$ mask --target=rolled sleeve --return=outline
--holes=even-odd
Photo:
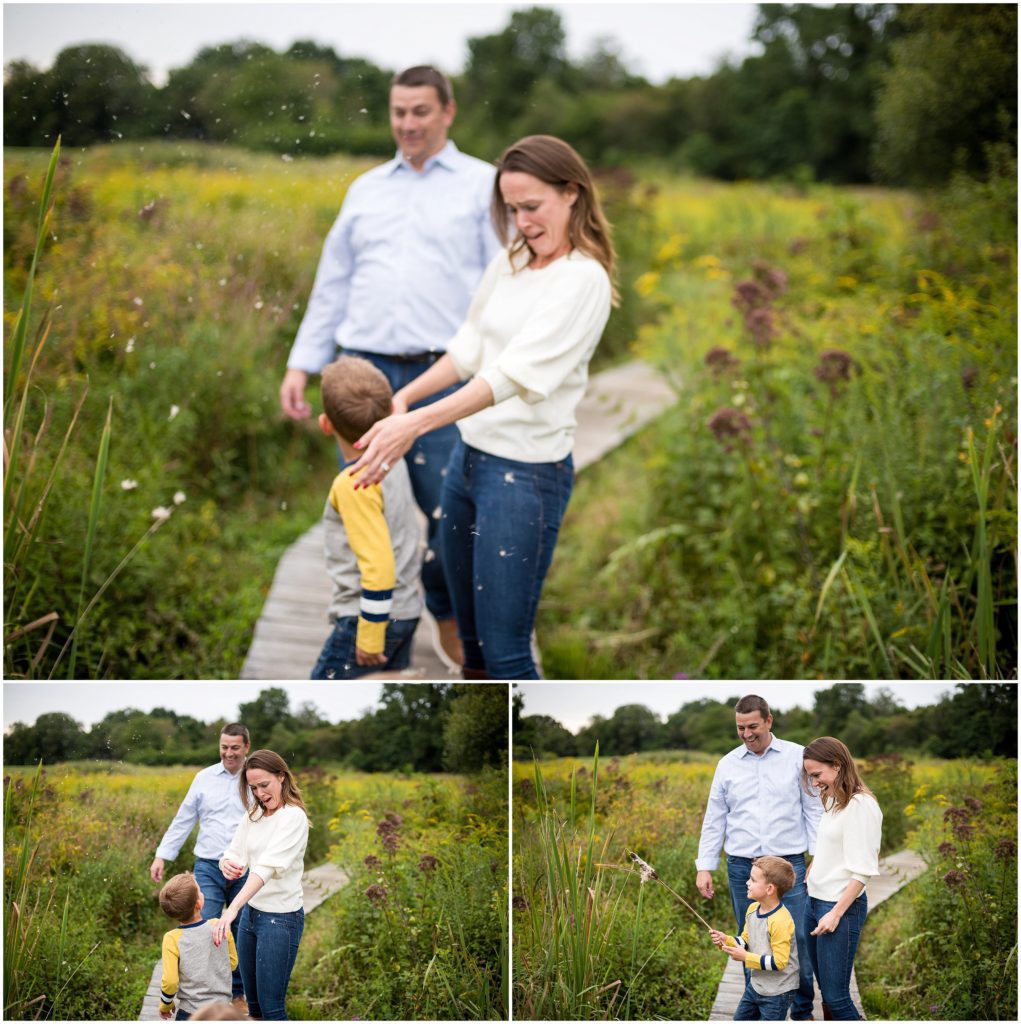
[[[283,872],[294,867],[295,863],[302,860],[308,837],[308,821],[303,813],[294,815],[282,821],[281,825],[265,848],[259,853],[257,862],[252,864],[251,871],[265,882]]]
[[[879,854],[881,843],[882,812],[876,800],[866,796],[856,796],[843,812],[849,816],[843,827],[843,843],[844,865],[851,877],[866,886],[871,878],[879,875]]]
[[[598,263],[592,263],[572,281],[573,292],[556,293],[535,309],[525,325],[498,356],[494,367],[487,367],[481,374],[493,388],[495,397],[502,378],[512,382],[519,396],[531,405],[547,399],[587,357],[603,330],[610,311],[610,288],[608,276]]]

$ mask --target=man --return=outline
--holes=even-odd
[[[390,123],[398,151],[394,159],[362,175],[351,186],[326,241],[307,308],[290,354],[280,393],[282,410],[293,419],[307,418],[312,411],[304,396],[310,374],[319,372],[336,357],[338,345],[348,354],[364,357],[383,371],[395,392],[429,368],[440,357],[465,318],[471,297],[486,267],[500,247],[488,215],[495,173],[494,166],[461,153],[447,135],[457,110],[449,81],[438,70],[423,66],[408,69],[394,77],[390,94]],[[422,436],[405,456],[416,501],[428,520],[428,548],[421,573],[427,607],[439,626],[439,646],[447,662],[459,667],[464,659],[437,549],[442,475],[458,433],[454,424]],[[453,388],[436,394],[430,402],[448,395]]]
[[[735,707],[737,733],[743,744],[720,759],[715,772],[701,831],[696,867],[696,886],[704,899],[714,898],[712,871],[717,869],[721,850],[727,851],[728,886],[739,933],[743,926],[750,901],[746,889],[754,857],[771,855],[783,857],[794,866],[796,885],[782,898],[795,923],[801,981],[791,1011],[792,1020],[812,1020],[814,989],[805,925],[807,905],[805,851],[814,852],[817,829],[822,810],[818,796],[807,794],[801,784],[803,746],[775,738],[771,732],[773,721],[767,701],[757,695],[742,696]]]
[[[238,722],[224,726],[219,739],[220,762],[196,774],[177,813],[159,845],[149,870],[153,882],[163,882],[165,861],[174,861],[197,820],[199,828],[194,850],[195,858],[194,874],[205,901],[201,911],[203,920],[218,917],[247,881],[247,873],[239,879],[228,881],[220,870],[219,861],[225,853],[245,812],[240,796],[239,775],[249,751],[250,739],[248,729]],[[243,987],[239,971],[235,969],[232,976],[232,998],[245,1008]],[[237,922],[233,922],[232,931],[237,943]]]

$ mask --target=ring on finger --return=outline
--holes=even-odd
[[[389,472],[391,467],[389,463],[385,461],[381,462],[381,467],[384,472]]]

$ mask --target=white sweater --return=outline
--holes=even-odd
[[[850,880],[854,878],[866,886],[870,878],[879,874],[879,852],[881,841],[882,813],[877,801],[871,796],[859,793],[854,795],[842,811],[825,809],[818,828],[815,854],[807,881],[808,892],[810,897],[832,902],[838,901]]]
[[[259,816],[254,822],[246,812],[223,859],[246,865],[249,871],[263,880],[265,886],[248,901],[253,908],[261,911],[284,913],[296,911],[303,906],[302,878],[309,825],[304,811],[298,806],[287,804],[268,816]]]
[[[514,273],[507,250],[501,253],[489,265],[473,299],[466,320],[447,348],[463,380],[476,374],[492,386],[495,404],[458,422],[464,443],[494,456],[530,463],[558,462],[571,453],[576,422],[574,413],[587,385],[588,365],[610,315],[611,283],[600,262],[576,250],[539,270],[520,266]]]

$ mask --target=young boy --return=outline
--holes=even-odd
[[[421,568],[420,533],[408,471],[403,458],[394,463],[381,484],[356,490],[349,468],[359,457],[352,444],[392,410],[392,391],[384,374],[366,360],[344,355],[321,371],[321,392],[324,411],[318,419],[323,433],[336,439],[343,467],[333,482],[324,512],[326,566],[334,585],[329,614],[334,627],[313,670],[311,679],[352,679],[374,671],[400,670],[409,667],[412,639],[423,606],[418,584]]]
[[[193,873],[185,872],[171,877],[159,892],[160,906],[166,914],[178,922],[178,926],[164,935],[162,947],[161,1019],[168,1020],[174,1015],[176,997],[177,1012],[175,1020],[186,1020],[202,1006],[214,1001],[231,1002],[232,985],[231,972],[237,967],[238,959],[233,935],[228,932],[228,945],[214,946],[212,932],[217,918],[203,920],[201,916],[204,898]]]
[[[766,856],[754,859],[747,885],[747,896],[753,901],[748,908],[744,930],[739,937],[716,931],[710,932],[715,944],[751,971],[743,996],[735,1012],[734,1020],[785,1020],[799,985],[799,969],[794,919],[780,900],[795,884],[795,872],[790,863],[781,857]]]

